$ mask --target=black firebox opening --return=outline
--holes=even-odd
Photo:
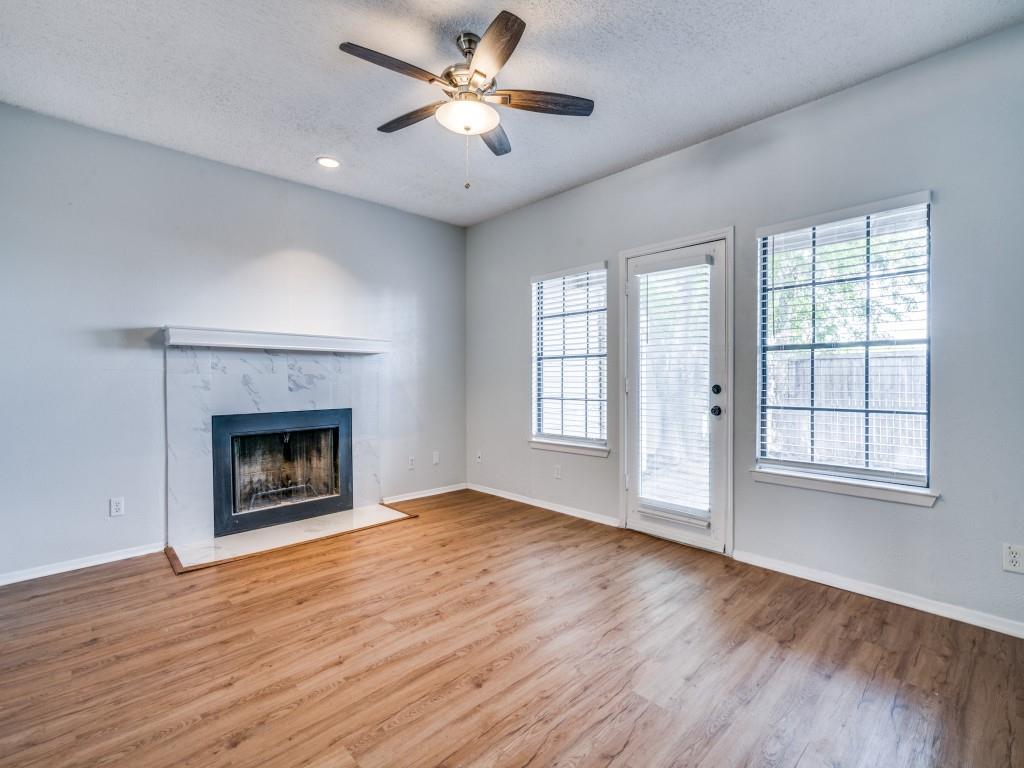
[[[351,408],[288,412],[212,416],[215,537],[352,508]]]

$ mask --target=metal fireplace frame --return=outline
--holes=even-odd
[[[218,537],[345,510],[353,509],[352,468],[352,410],[347,408],[283,412],[219,415],[212,416],[213,495],[214,503],[214,536]],[[337,467],[339,478],[338,495],[249,512],[238,515],[233,514],[235,496],[232,445],[234,436],[311,430],[312,429],[337,429]]]

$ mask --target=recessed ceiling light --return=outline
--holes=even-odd
[[[322,156],[317,158],[317,163],[323,167],[332,169],[340,167],[340,162],[336,159],[332,157],[326,156]]]

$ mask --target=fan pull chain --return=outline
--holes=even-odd
[[[468,190],[471,186],[470,177],[469,152],[469,144],[470,138],[468,133],[465,137],[465,179],[464,188]]]

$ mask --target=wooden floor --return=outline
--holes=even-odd
[[[398,505],[420,518],[176,577],[161,554],[0,588],[0,766],[238,766],[327,767],[520,766],[1024,766],[1024,641],[778,574],[671,543],[468,491]]]

